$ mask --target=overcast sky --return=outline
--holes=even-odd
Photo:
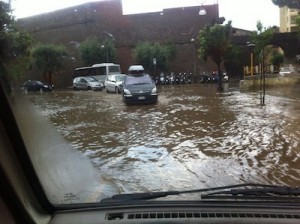
[[[259,19],[265,27],[274,25],[279,26],[279,8],[273,4],[271,0],[153,0],[149,1],[145,0],[122,0],[123,4],[123,13],[125,14],[146,12],[149,11],[160,11],[164,8],[180,7],[185,6],[195,6],[203,4],[219,3],[219,8],[220,16],[224,16],[227,21],[231,19],[233,27],[249,30],[256,30],[256,24]],[[38,14],[48,12],[67,7],[82,4],[86,2],[91,2],[94,0],[51,0],[47,1],[39,0],[12,0],[12,7],[16,18],[20,18]]]

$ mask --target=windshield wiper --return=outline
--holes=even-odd
[[[297,196],[300,196],[300,188],[284,186],[279,186],[273,185],[275,186],[269,185],[271,186],[248,189],[250,188],[242,189],[232,189],[223,191],[219,191],[206,194],[202,195],[201,196],[202,199],[229,199],[227,198],[236,199],[266,199],[275,200],[280,198],[281,199],[289,199],[287,200],[295,199],[300,200]]]
[[[230,185],[226,186],[210,188],[205,188],[192,190],[178,191],[172,191],[152,192],[140,193],[122,194],[118,194],[111,196],[113,197],[103,199],[102,202],[130,201],[139,200],[147,200],[159,198],[174,195],[207,192],[212,192],[205,195],[201,195],[201,199],[208,198],[221,198],[225,196],[228,198],[228,196],[236,198],[249,199],[250,196],[252,200],[264,197],[285,196],[300,196],[300,188],[297,188],[285,186],[272,185],[258,184],[248,183],[246,184]],[[241,188],[243,189],[236,189]]]

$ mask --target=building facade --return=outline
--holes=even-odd
[[[299,9],[293,9],[289,8],[286,6],[280,8],[280,32],[295,32],[297,27],[296,21],[296,17],[300,14],[298,14],[300,11]]]

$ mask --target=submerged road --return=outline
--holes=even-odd
[[[195,84],[172,86],[159,86],[159,102],[154,105],[127,106],[122,102],[121,95],[112,93],[88,91],[56,90],[51,93],[30,93],[25,96],[50,122],[69,143],[91,161],[101,178],[117,186],[119,192],[135,192],[191,189],[249,182],[253,182],[269,184],[284,184],[294,186],[299,186],[300,180],[300,99],[300,86],[266,89],[266,106],[260,107],[259,92],[240,92],[238,84],[226,83],[224,93],[216,93],[216,85],[210,84]]]

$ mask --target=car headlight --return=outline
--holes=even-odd
[[[154,87],[151,92],[151,94],[156,94],[157,93],[157,89],[158,88]]]
[[[125,95],[131,95],[131,92],[127,89],[125,89],[123,90]]]

